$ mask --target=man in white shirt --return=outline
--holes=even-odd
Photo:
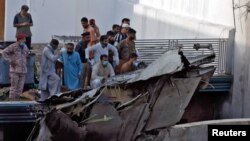
[[[88,47],[85,51],[86,54],[85,55],[86,59],[89,59],[92,65],[92,66],[99,62],[100,60],[100,56],[105,54],[106,55],[108,56],[109,51],[113,52],[114,56],[115,63],[112,65],[115,66],[118,64],[119,64],[119,56],[117,48],[116,48],[110,44],[108,42],[108,37],[106,35],[102,35],[100,38],[100,42],[91,47]],[[94,51],[94,60],[91,60],[89,57],[89,53],[92,51]]]

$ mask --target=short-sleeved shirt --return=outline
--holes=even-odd
[[[85,50],[87,47],[87,43],[86,43],[82,41],[80,41],[76,46],[75,51],[77,51],[79,53],[81,60],[82,63],[86,63],[87,61],[86,57],[85,56]]]
[[[16,13],[13,24],[18,24],[26,22],[34,24],[33,23],[33,21],[31,15],[28,13],[25,17],[21,16],[21,15],[19,12],[17,15]],[[21,33],[25,34],[29,37],[33,36],[32,35],[30,28],[30,26],[25,26],[23,27],[17,27],[16,34],[16,36]]]

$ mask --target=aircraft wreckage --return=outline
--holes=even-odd
[[[208,85],[209,79],[213,74],[215,70],[215,66],[208,66],[207,64],[213,62],[215,57],[215,53],[188,58],[183,55],[183,52],[177,49],[168,51],[158,59],[150,64],[144,69],[139,70],[126,74],[118,75],[109,79],[107,83],[101,87],[87,91],[81,89],[60,94],[51,97],[35,108],[41,116],[38,120],[27,140],[30,141],[115,141],[134,141],[157,140],[157,135],[161,130],[172,126],[179,122],[191,98],[197,89],[204,88]]]

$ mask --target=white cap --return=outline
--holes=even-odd
[[[128,24],[124,23],[123,25],[122,23],[122,28],[129,28],[130,26]]]

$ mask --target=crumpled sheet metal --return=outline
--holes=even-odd
[[[119,133],[122,123],[122,121],[118,113],[115,108],[112,105],[108,104],[98,103],[94,105],[91,111],[91,113],[89,117],[93,117],[91,119],[87,121],[86,128],[86,129],[88,132],[86,139],[86,140],[93,141],[117,141],[118,139]]]
[[[195,58],[193,57],[191,58],[187,57],[187,58],[189,62],[192,66],[197,66],[208,63],[213,62],[215,58],[215,54],[213,53],[210,54],[197,56]]]
[[[156,129],[167,128],[179,122],[189,102],[204,74],[209,73],[203,80],[208,80],[211,75],[210,71],[215,69],[213,68],[205,68],[204,70],[200,70],[200,68],[196,68],[184,69],[178,50],[172,50],[164,54],[161,58],[150,65],[134,78],[131,79],[127,84],[123,83],[126,89],[130,89],[131,90],[119,91],[119,87],[123,81],[123,77],[113,83],[107,85],[115,89],[108,90],[105,88],[95,89],[82,94],[78,97],[74,97],[74,101],[58,105],[55,106],[57,110],[69,108],[71,111],[73,107],[74,113],[83,121],[78,123],[78,126],[82,126],[83,133],[78,134],[84,134],[85,140],[98,141],[118,141],[147,140],[153,140],[153,139],[150,133]],[[191,70],[195,73],[190,73],[190,77],[186,78],[173,78],[176,77],[183,77],[175,72],[184,73]],[[68,124],[60,119],[52,118],[50,122],[57,120],[61,124]],[[57,132],[56,126],[51,127],[53,134]],[[59,134],[69,134],[63,131]],[[111,103],[115,104],[116,110],[114,107]],[[75,127],[75,123],[72,121],[73,126]],[[80,114],[84,112],[84,117]],[[83,110],[86,106],[88,109]],[[136,87],[140,87],[138,91]],[[121,103],[120,107],[117,103]],[[57,98],[64,98],[62,96]],[[133,82],[140,82],[141,83],[135,83]],[[175,73],[175,75],[170,75]],[[66,120],[69,119],[65,117]]]
[[[202,67],[201,66],[199,67],[195,70],[191,72],[189,72],[187,73],[187,77],[196,77],[201,76],[201,78],[202,76],[201,81],[198,88],[200,89],[204,89],[207,88],[208,84],[209,86],[209,81],[210,79],[213,75],[216,69],[214,66],[210,66]]]
[[[152,63],[140,73],[126,83],[132,83],[136,82],[150,79],[150,78],[159,76],[168,74],[172,74],[178,71],[182,70],[183,66],[183,64],[181,60],[181,56],[178,53],[179,50],[170,50],[164,54]]]
[[[56,106],[56,109],[60,109],[74,105],[80,102],[83,102],[81,103],[85,102],[86,98],[94,98],[94,96],[95,96],[97,92],[100,88],[96,88],[96,89],[91,90],[83,94],[78,98],[73,101],[73,102],[61,104]]]
[[[150,112],[149,111],[149,107],[148,103],[145,102],[145,97],[143,97],[138,100],[132,105],[128,107],[121,111],[120,110],[120,115],[123,121],[123,122],[122,126],[120,130],[119,141],[131,141],[135,139],[140,134],[146,123],[146,119],[148,118]]]
[[[201,77],[196,77],[198,78],[181,78],[171,79],[172,83],[172,85],[169,83],[165,83],[165,85],[161,91],[159,96],[156,101],[153,107],[151,114],[149,118],[145,129],[148,131],[155,129],[161,128],[165,128],[173,125],[180,121],[181,118],[184,113],[185,109],[194,93],[201,79]]]
[[[108,79],[106,83],[106,85],[113,85],[120,84],[126,82],[131,79],[135,77],[140,73],[141,73],[143,69],[139,69],[141,70],[137,70],[130,72],[122,74],[120,74],[116,75],[109,78]]]
[[[52,141],[84,141],[87,133],[87,131],[82,128],[78,127],[78,124],[70,119],[67,115],[60,111],[51,111],[51,112],[47,114],[44,120],[48,130],[43,130],[43,132],[51,132],[51,136],[46,139],[43,137],[42,136],[46,134],[49,135],[50,133],[40,133],[40,137],[38,136],[38,141],[44,141],[40,139],[39,138],[43,138],[44,140],[45,141],[51,140]],[[41,130],[39,131],[41,132]]]

